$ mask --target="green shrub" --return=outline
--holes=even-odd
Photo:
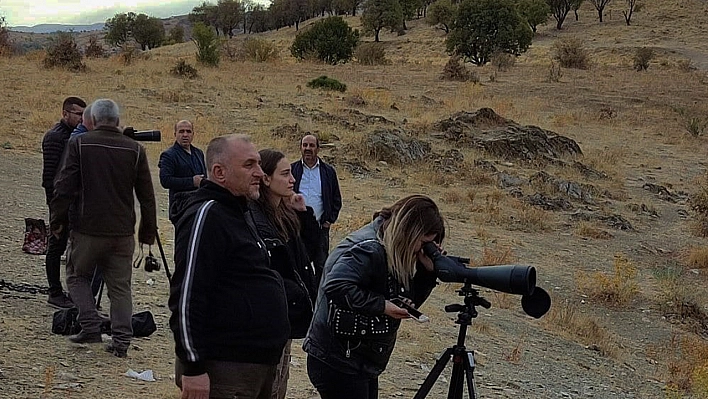
[[[654,56],[654,52],[652,48],[642,47],[637,49],[633,58],[633,66],[636,71],[644,71],[648,69],[650,61]]]
[[[351,59],[353,55],[353,51],[357,44],[359,39],[359,34],[358,30],[352,30],[346,22],[340,17],[329,17],[316,22],[309,28],[303,31],[297,35],[290,49],[293,56],[298,59],[303,60],[313,55],[318,59],[326,63],[334,65],[341,62],[345,63]]]
[[[192,39],[197,47],[197,61],[205,65],[214,66],[218,66],[220,59],[220,51],[219,53],[220,42],[214,31],[209,27],[198,21],[194,26],[192,32]]]
[[[82,61],[82,55],[78,48],[74,38],[71,33],[61,32],[54,37],[50,39],[50,44],[47,50],[43,63],[44,67],[49,68],[60,67],[76,72],[82,72],[86,70],[86,66]]]
[[[344,92],[346,91],[346,85],[333,78],[328,78],[327,76],[323,75],[307,83],[307,87],[314,88]]]
[[[190,78],[188,79],[193,79],[197,77],[198,73],[197,69],[185,61],[181,59],[170,71],[171,74],[176,76]]]
[[[246,58],[254,62],[268,62],[277,59],[279,51],[274,43],[266,40],[255,38],[247,38],[243,43],[243,50]]]
[[[575,38],[566,38],[556,41],[553,45],[553,58],[559,62],[560,66],[566,68],[587,69],[589,66],[589,56],[582,40]]]
[[[385,48],[381,43],[372,42],[368,43],[363,43],[358,45],[354,53],[354,56],[358,62],[363,65],[385,65],[389,63],[385,56]]]

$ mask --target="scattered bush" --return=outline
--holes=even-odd
[[[358,62],[363,65],[384,65],[389,63],[385,56],[385,48],[381,43],[372,42],[368,43],[363,43],[358,46],[355,51],[354,56]]]
[[[453,55],[448,61],[444,67],[440,77],[442,80],[455,81],[464,81],[462,82],[470,81],[476,84],[479,83],[479,76],[475,73],[468,70],[462,62],[461,56],[457,55]]]
[[[124,43],[120,47],[120,51],[118,56],[120,61],[125,65],[130,65],[135,57],[136,52],[136,48],[132,45]]]
[[[553,45],[553,59],[559,62],[560,66],[566,68],[587,69],[589,66],[589,56],[582,40],[577,38],[564,38],[556,41]]]
[[[347,62],[352,58],[354,49],[359,41],[359,34],[358,30],[354,30],[340,17],[329,17],[316,22],[309,28],[303,31],[297,35],[290,49],[293,56],[299,60],[303,60],[313,55],[318,59],[326,63],[333,65]]]
[[[514,66],[516,59],[514,55],[508,53],[502,52],[494,52],[491,57],[491,64],[495,67],[500,71],[506,71],[510,68]]]
[[[86,70],[86,66],[82,61],[82,55],[78,48],[74,38],[71,33],[61,32],[54,37],[50,39],[50,44],[43,62],[44,68],[52,68],[57,67],[64,68],[71,71],[78,72],[82,72]]]
[[[557,63],[552,61],[549,68],[548,82],[555,83],[559,82],[561,77],[562,77],[562,73],[561,66]]]
[[[637,49],[633,58],[633,66],[636,71],[644,71],[648,69],[650,61],[654,57],[654,53],[653,49],[646,47],[642,47]]]
[[[89,42],[85,48],[84,54],[88,58],[101,58],[105,56],[105,51],[103,47],[98,43],[98,36],[94,34],[89,37]]]
[[[13,47],[12,42],[9,37],[9,32],[6,26],[5,17],[0,15],[0,56],[8,56],[13,54]]]
[[[246,58],[254,62],[268,62],[277,59],[279,54],[279,50],[274,43],[266,40],[255,38],[247,38],[243,43],[243,51]]]
[[[333,78],[328,78],[327,76],[323,75],[307,83],[307,87],[314,88],[344,92],[346,91],[346,85]]]
[[[196,68],[195,68],[184,60],[180,60],[170,71],[171,74],[176,76],[190,78],[188,79],[193,79],[198,76],[198,72]]]
[[[192,39],[197,47],[197,61],[205,65],[212,66],[218,66],[220,59],[220,53],[219,49],[220,45],[220,41],[214,31],[209,27],[198,21],[194,26],[192,32]]]

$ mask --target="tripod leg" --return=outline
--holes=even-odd
[[[473,375],[475,367],[474,352],[472,351],[466,351],[466,357],[464,365],[465,374],[467,379],[467,385],[469,397],[471,399],[475,399],[476,397],[475,390],[475,386],[474,375]]]
[[[421,399],[425,398],[432,388],[442,371],[445,367],[453,354],[454,348],[447,348],[443,354],[437,360],[435,365],[428,375],[419,389],[415,394],[414,399]]]

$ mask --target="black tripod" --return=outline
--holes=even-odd
[[[475,368],[474,351],[466,349],[465,342],[467,327],[472,324],[472,319],[478,316],[475,306],[480,306],[490,309],[491,303],[479,296],[477,290],[472,288],[471,283],[466,282],[464,286],[457,291],[459,295],[464,297],[464,304],[454,304],[445,306],[445,312],[458,312],[458,317],[455,323],[460,325],[458,337],[456,345],[447,348],[439,358],[413,399],[424,399],[430,391],[451,358],[453,362],[451,379],[447,399],[463,399],[464,379],[467,378],[467,387],[470,399],[475,399],[475,386],[473,373]]]

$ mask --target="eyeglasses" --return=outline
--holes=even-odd
[[[65,111],[67,112],[74,115],[81,116],[83,115],[83,111]]]

